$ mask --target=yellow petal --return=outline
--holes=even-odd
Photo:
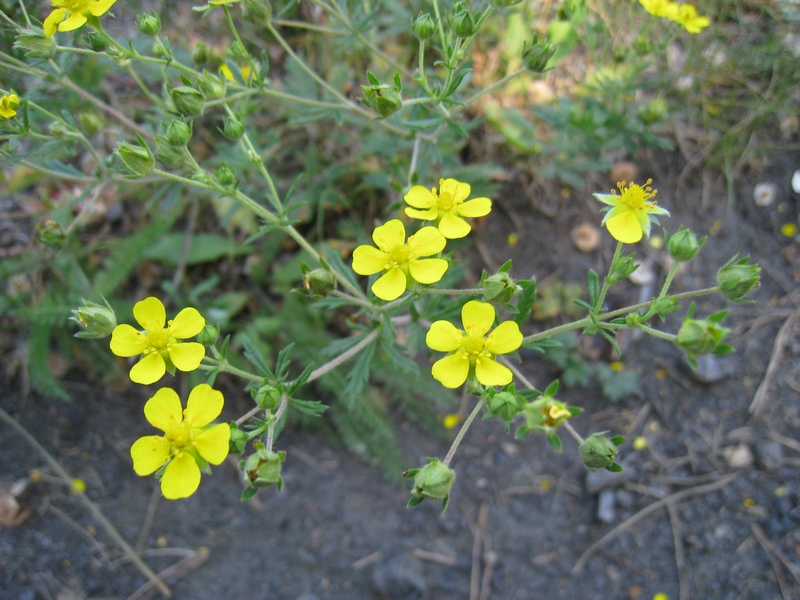
[[[205,320],[195,308],[187,307],[180,311],[172,321],[169,327],[171,333],[175,338],[182,339],[192,337],[199,334],[205,326]]]
[[[354,249],[352,267],[355,272],[360,275],[371,275],[382,271],[388,262],[388,257],[386,253],[372,246],[366,245],[361,245]]]
[[[162,378],[166,371],[166,365],[162,356],[159,353],[155,352],[145,356],[131,368],[129,375],[132,381],[144,385],[148,385],[156,382]]]
[[[505,354],[517,350],[522,344],[523,337],[516,322],[512,321],[506,321],[502,323],[489,334],[485,343],[485,349],[494,354]]]
[[[388,301],[394,300],[400,296],[405,292],[407,285],[407,280],[403,271],[399,267],[394,267],[374,282],[371,288],[374,294],[379,298]]]
[[[184,452],[179,454],[176,458],[172,460],[166,468],[161,483],[161,491],[165,498],[170,499],[176,499],[188,497],[196,491],[199,485],[201,476],[199,468],[194,458],[189,454]]]
[[[422,186],[417,185],[412,187],[404,197],[405,202],[411,206],[418,209],[430,209],[436,206],[436,198],[432,192],[432,191]]]
[[[440,185],[439,194],[440,198],[444,196],[450,196],[456,204],[464,201],[469,195],[471,191],[471,186],[466,183],[460,182],[454,179],[450,178],[446,179],[440,180]]]
[[[132,446],[130,450],[134,470],[138,475],[143,476],[150,475],[160,468],[169,458],[171,450],[170,444],[163,436],[146,436],[138,439]]]
[[[106,13],[115,2],[117,0],[98,0],[93,2],[88,6],[88,10],[92,15],[96,16],[100,16]]]
[[[52,37],[58,29],[58,24],[66,18],[67,8],[57,8],[51,12],[45,20],[43,24],[43,27],[46,37]]]
[[[409,251],[414,255],[418,257],[435,255],[442,251],[446,244],[446,240],[436,227],[429,226],[421,228],[416,234],[409,237],[408,242]]]
[[[444,213],[438,225],[439,230],[445,238],[452,239],[459,239],[464,237],[471,231],[471,227],[465,220],[453,213],[453,211],[449,211]]]
[[[469,371],[469,361],[465,355],[457,354],[453,354],[445,357],[435,362],[432,368],[432,376],[441,383],[444,387],[452,389],[459,387],[466,381]]]
[[[489,198],[483,197],[470,200],[456,207],[455,212],[462,217],[475,218],[485,216],[491,212],[492,202]]]
[[[147,298],[134,304],[133,313],[136,320],[146,331],[155,331],[163,329],[166,321],[166,312],[163,303],[158,299],[154,297]]]
[[[222,410],[224,403],[224,398],[221,392],[213,389],[207,384],[199,384],[191,390],[187,403],[187,407],[184,413],[185,418],[188,425],[193,428],[197,428],[204,427],[219,416]]]
[[[113,354],[117,356],[124,357],[136,356],[143,353],[148,344],[146,336],[142,333],[131,326],[126,324],[121,324],[114,328],[110,344],[110,348]]]
[[[155,427],[165,432],[173,428],[182,422],[183,418],[183,409],[179,396],[173,389],[164,387],[158,390],[146,403],[144,409],[144,413],[148,422]]]
[[[198,436],[195,441],[195,446],[199,454],[207,461],[212,464],[217,465],[221,464],[227,456],[229,451],[230,431],[230,426],[226,423],[222,423],[210,428]]]
[[[466,303],[462,309],[462,321],[465,331],[469,334],[475,336],[483,336],[491,329],[494,323],[496,312],[493,306],[489,303],[473,300]]]
[[[63,32],[72,31],[79,28],[87,22],[87,17],[79,12],[72,12],[69,17],[59,23],[58,30]]]
[[[205,347],[201,344],[197,342],[182,343],[172,343],[169,352],[169,356],[176,368],[185,372],[189,372],[198,368],[205,355]]]
[[[481,384],[488,386],[499,386],[506,385],[512,382],[513,378],[513,374],[508,368],[492,359],[484,358],[479,358],[476,362],[475,376]]]
[[[606,223],[606,227],[614,239],[623,243],[631,244],[641,241],[643,234],[642,229],[634,211],[623,211],[608,219]]]
[[[437,218],[439,213],[437,208],[433,208],[425,210],[420,210],[412,208],[405,208],[405,213],[408,217],[416,219],[431,221],[435,220]]]
[[[428,331],[426,335],[426,343],[428,347],[435,351],[452,352],[461,347],[463,339],[464,332],[456,328],[450,321],[441,320],[433,323]]]
[[[376,228],[373,233],[373,240],[380,250],[385,252],[389,252],[396,247],[405,243],[405,228],[402,222],[398,219],[393,219],[383,225]]]
[[[424,284],[431,284],[440,281],[442,277],[447,270],[448,264],[447,260],[436,258],[416,260],[408,262],[408,266],[411,277],[418,282]]]

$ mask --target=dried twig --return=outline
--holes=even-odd
[[[424,560],[446,566],[451,567],[455,567],[459,565],[459,560],[457,556],[452,556],[433,552],[419,548],[412,549],[412,554],[416,559]]]
[[[675,503],[689,496],[713,492],[726,486],[736,478],[739,473],[732,473],[712,483],[683,490],[672,494],[647,506],[608,532],[598,540],[589,546],[578,559],[571,572],[576,574],[582,571],[583,567],[595,550],[611,539],[634,525],[644,518],[662,507],[669,502]]]
[[[769,539],[761,527],[756,523],[751,523],[751,530],[759,543],[767,555],[770,561],[777,578],[778,585],[781,591],[782,597],[786,600],[792,597],[791,592],[788,588],[788,584],[778,561],[778,549]],[[785,557],[781,559],[797,578],[790,566],[786,561]]]
[[[198,552],[194,552],[177,562],[163,570],[158,575],[158,581],[167,581],[174,582],[181,579],[204,564],[208,560],[209,554],[208,550],[202,550]],[[145,600],[152,597],[156,586],[155,580],[151,579],[128,597],[128,600]]]
[[[782,360],[784,347],[796,321],[800,315],[800,310],[790,315],[781,327],[776,337],[771,357],[763,379],[757,390],[748,411],[756,417],[760,411],[763,403],[766,398],[769,387],[776,370]]]
[[[672,502],[666,502],[666,506],[672,527],[676,568],[678,573],[679,589],[679,600],[685,600],[689,598],[688,581],[686,576],[685,559],[682,537],[680,517],[676,508]]]

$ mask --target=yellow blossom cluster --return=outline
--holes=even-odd
[[[5,119],[10,119],[16,116],[20,101],[19,97],[15,93],[0,95],[0,118]]]
[[[227,423],[211,424],[221,413],[224,403],[223,395],[206,384],[199,384],[190,392],[185,410],[178,395],[172,388],[161,388],[145,404],[144,413],[148,422],[165,434],[160,436],[151,435],[139,438],[131,448],[134,471],[143,476],[155,473],[160,480],[162,493],[166,499],[184,498],[193,494],[199,486],[201,471],[209,471],[208,464],[219,465],[229,453],[230,427]],[[205,328],[205,320],[195,308],[187,307],[180,311],[174,319],[167,321],[164,304],[156,297],[149,297],[135,304],[133,311],[134,317],[142,329],[138,330],[130,325],[122,324],[114,328],[110,345],[112,352],[119,357],[143,356],[130,371],[131,381],[142,384],[152,384],[161,379],[167,370],[193,371],[197,369],[205,355],[205,347],[197,342],[181,341],[197,335]]]
[[[695,6],[687,3],[681,4],[667,0],[639,0],[640,4],[644,7],[646,11],[655,16],[669,19],[677,23],[685,28],[687,32],[694,34],[698,33],[703,29],[710,25],[710,21],[706,16],[699,15]]]

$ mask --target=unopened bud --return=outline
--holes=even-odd
[[[223,162],[220,167],[215,170],[215,176],[218,182],[223,186],[230,186],[235,182],[236,178],[235,172]]]
[[[760,275],[761,267],[756,264],[748,264],[750,257],[745,257],[741,259],[737,260],[738,254],[719,269],[717,276],[717,285],[723,296],[732,301],[737,302],[742,301],[746,295],[760,286]]]
[[[309,294],[313,299],[318,300],[326,297],[335,289],[336,283],[335,277],[330,270],[323,268],[318,268],[309,271],[304,275],[303,287],[308,290]]]
[[[617,464],[617,469],[612,468],[616,463],[616,458],[618,451],[618,446],[622,444],[625,439],[621,436],[609,439],[606,432],[595,433],[586,438],[580,446],[580,453],[586,467],[593,469],[605,468],[613,470],[621,470]]]
[[[415,37],[420,40],[426,40],[432,37],[436,30],[436,24],[435,22],[429,13],[420,13],[412,25],[412,31]]]
[[[152,9],[150,14],[143,14],[139,16],[137,24],[141,32],[146,35],[154,36],[158,34],[161,28],[160,16]]]
[[[42,224],[37,224],[38,238],[41,243],[57,249],[63,247],[66,240],[66,235],[60,224],[53,220],[49,220]]]
[[[420,469],[414,469],[404,473],[404,477],[414,477],[414,485],[411,492],[412,497],[407,506],[415,506],[427,498],[443,500],[442,513],[446,510],[449,499],[449,492],[455,480],[456,475],[455,471],[442,463],[436,458],[428,458],[425,466]]]
[[[281,392],[276,387],[269,384],[266,384],[255,390],[251,390],[254,399],[259,408],[270,410],[274,409],[280,404]]]
[[[197,342],[205,346],[210,346],[214,345],[219,337],[220,331],[219,325],[207,323],[206,324],[197,337]]]
[[[484,299],[488,302],[496,302],[502,305],[508,304],[519,292],[521,289],[507,271],[498,271],[498,272],[482,281],[482,286]]]
[[[191,138],[192,134],[192,127],[191,122],[187,123],[181,120],[174,119],[166,126],[165,136],[167,141],[171,146],[178,147],[185,146]]]
[[[507,422],[513,421],[521,409],[521,404],[516,394],[507,391],[494,394],[487,402],[487,415],[498,418],[502,421]]]
[[[184,165],[186,158],[183,151],[181,149],[171,145],[168,141],[165,136],[158,135],[154,137],[154,141],[156,148],[156,156],[158,161],[162,164],[168,167],[177,169]]]
[[[222,131],[224,136],[229,139],[235,141],[241,138],[245,131],[245,128],[243,124],[237,117],[224,117],[223,124],[223,129]]]
[[[196,83],[199,90],[204,94],[205,98],[211,100],[218,99],[224,96],[226,88],[225,77],[221,77],[214,74],[207,70],[204,70],[200,77],[197,78]]]
[[[117,322],[114,310],[110,306],[104,298],[105,305],[98,304],[84,299],[83,302],[84,306],[71,311],[73,315],[70,320],[77,322],[83,329],[74,335],[76,337],[86,339],[99,339],[109,336],[117,325]]]
[[[523,64],[528,70],[538,73],[544,72],[548,63],[555,52],[556,47],[543,40],[539,40],[538,35],[535,34],[530,45],[523,43],[522,60]]]
[[[464,38],[464,37],[468,37],[474,34],[476,30],[476,26],[474,18],[467,9],[462,9],[457,13],[453,19],[452,25],[453,29],[457,36]]]
[[[270,22],[272,14],[272,8],[268,0],[244,0],[244,18],[255,25],[266,25]]]
[[[103,118],[97,115],[99,114],[92,112],[84,112],[77,116],[82,128],[87,135],[93,135],[102,129],[104,124]]]
[[[190,86],[180,86],[171,89],[169,93],[176,111],[183,116],[190,117],[196,117],[203,113],[205,106],[205,98],[204,93]]]
[[[235,421],[231,421],[230,427],[229,454],[240,454],[243,452],[249,437],[246,432],[238,428]]]
[[[698,240],[696,236],[693,232],[681,225],[678,231],[667,238],[667,248],[670,254],[676,261],[683,262],[691,260],[705,243],[707,237],[705,236]]]
[[[33,30],[26,30],[17,37],[14,44],[14,48],[21,50],[24,54],[26,58],[35,59],[48,60],[54,56],[56,48],[56,42],[54,37],[48,37],[42,34],[35,33]]]
[[[96,52],[105,52],[109,47],[109,41],[106,36],[95,31],[88,31],[84,36],[92,50]]]
[[[280,492],[282,490],[283,482],[281,476],[281,470],[286,454],[282,451],[277,452],[267,451],[263,446],[259,444],[255,453],[239,463],[239,467],[243,472],[245,482],[254,488],[265,487],[276,484]]]
[[[122,163],[124,175],[128,178],[136,178],[145,177],[153,170],[155,159],[146,142],[138,135],[139,145],[133,145],[126,142],[120,143],[115,152]]]
[[[394,86],[383,84],[370,72],[367,73],[370,85],[362,85],[362,90],[366,96],[360,100],[361,102],[379,114],[381,118],[385,118],[393,114],[402,108],[402,104],[401,85],[399,75],[396,74],[394,78]]]

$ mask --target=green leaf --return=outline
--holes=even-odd
[[[256,367],[260,374],[270,379],[276,379],[263,356],[258,348],[249,338],[246,333],[242,333],[241,340],[244,347],[244,357]]]
[[[537,295],[536,279],[532,278],[528,281],[519,281],[518,285],[523,288],[521,293],[517,297],[517,308],[518,312],[514,318],[514,320],[518,325],[522,325],[529,317]],[[511,260],[506,263],[510,265]]]
[[[562,452],[563,446],[561,439],[556,433],[552,432],[547,434],[547,440],[550,446],[557,452]]]
[[[318,401],[302,400],[302,399],[290,398],[289,401],[291,406],[300,412],[308,416],[319,417],[330,407]]]
[[[188,242],[190,246],[186,252],[187,238],[185,233],[176,232],[164,235],[144,253],[145,257],[170,267],[177,266],[185,252],[186,257],[185,261],[187,265],[194,265],[217,261],[222,258],[233,257],[248,253],[250,249],[232,238],[209,233],[195,233]]]
[[[593,269],[589,269],[587,274],[589,295],[591,308],[595,308],[599,297],[599,278],[597,273]]]
[[[352,398],[361,394],[368,379],[370,374],[370,368],[377,345],[374,340],[362,350],[352,368],[346,375],[347,384],[343,392],[344,399],[348,404],[352,404]]]
[[[246,487],[242,492],[240,499],[242,501],[246,501],[253,497],[258,492],[257,488],[251,487]]]

